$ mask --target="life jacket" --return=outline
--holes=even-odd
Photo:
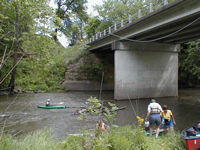
[[[151,110],[151,114],[157,114],[161,112],[159,108],[157,107],[159,106],[153,105],[150,106]]]
[[[48,100],[46,103],[46,106],[50,106],[50,102]]]

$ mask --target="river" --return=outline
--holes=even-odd
[[[94,129],[96,123],[99,118],[94,116],[87,116],[87,118],[83,120],[77,120],[78,116],[74,114],[78,108],[74,107],[86,106],[85,101],[91,96],[98,97],[99,92],[67,92],[65,93],[47,93],[25,94],[20,94],[16,97],[17,96],[0,96],[0,132],[4,127],[4,132],[14,135],[20,135],[24,134],[40,129],[50,129],[52,132],[52,136],[57,139],[61,139],[65,137],[69,134],[80,133],[82,128],[89,129]],[[156,100],[162,105],[167,104],[172,111],[175,117],[177,124],[175,127],[176,130],[181,130],[189,126],[200,119],[200,89],[185,89],[183,90],[179,90],[179,97],[175,97],[157,98]],[[115,103],[118,107],[122,107],[126,106],[126,109],[118,111],[117,117],[115,123],[116,124],[122,126],[136,123],[137,121],[135,116],[138,115],[144,118],[146,114],[147,104],[148,106],[150,99],[125,100],[123,101],[113,101],[113,92],[102,92],[102,100],[108,101],[110,100]],[[50,110],[42,109],[38,109],[36,105],[44,105],[48,98],[50,98],[52,103],[57,104],[61,104],[65,105],[70,108],[64,109]]]

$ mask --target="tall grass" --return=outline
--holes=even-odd
[[[57,150],[57,144],[50,135],[50,132],[45,130],[46,131],[37,131],[28,135],[27,135],[24,137],[17,138],[9,135],[7,135],[1,138],[0,143],[0,150]]]
[[[170,133],[166,136],[163,136],[156,139],[154,136],[150,137],[146,136],[142,128],[133,128],[130,126],[125,127],[114,127],[108,130],[106,134],[102,134],[101,136],[95,137],[93,132],[87,134],[83,133],[83,136],[71,136],[59,142],[54,140],[50,135],[50,131],[38,131],[18,139],[14,137],[10,136],[6,136],[0,139],[0,149],[3,150],[182,150],[186,149],[184,140],[181,138],[179,133]]]

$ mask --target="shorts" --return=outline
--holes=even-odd
[[[155,114],[151,114],[149,119],[150,125],[150,126],[154,126],[156,124],[158,126],[162,125],[161,124],[161,118],[159,113]]]
[[[167,129],[169,127],[173,127],[173,122],[171,118],[168,122],[165,122],[164,126],[163,124],[163,128]]]

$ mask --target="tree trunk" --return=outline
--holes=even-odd
[[[57,35],[58,29],[56,27],[55,32],[55,34],[53,36],[54,41],[57,42],[58,40]]]
[[[19,45],[19,38],[20,34],[19,25],[19,11],[17,5],[15,7],[16,18],[15,19],[15,39],[14,44],[15,42],[14,50],[13,65],[14,69],[12,70],[11,79],[9,85],[10,89],[9,94],[12,95],[14,94],[15,82],[15,78],[17,67],[18,66],[15,66],[17,62],[18,56],[17,51],[18,53]]]
[[[9,94],[12,95],[14,94],[15,82],[16,69],[17,65],[13,70],[11,76],[10,85],[9,83],[10,90]],[[17,54],[15,51],[14,56],[14,57],[13,60],[14,58],[13,63],[13,67],[17,62]]]
[[[57,10],[56,15],[58,15],[58,17],[60,17],[59,14],[57,14],[61,8],[62,4],[62,0],[57,0],[57,8],[58,6]],[[55,34],[53,36],[54,41],[57,42],[58,42],[57,34],[58,32],[58,28],[55,28]]]

